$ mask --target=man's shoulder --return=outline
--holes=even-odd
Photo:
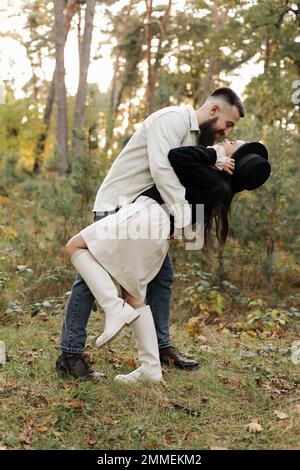
[[[188,106],[186,105],[183,105],[179,106],[169,106],[158,110],[153,113],[149,116],[149,118],[154,117],[158,117],[162,116],[166,114],[172,113],[176,113],[184,115],[188,115]]]
[[[189,118],[189,113],[188,106],[184,105],[180,106],[169,106],[156,111],[149,116],[144,122],[145,126],[148,127],[158,120],[163,119],[168,119],[172,120],[175,116],[175,119],[181,118],[182,121],[186,121],[188,124]]]

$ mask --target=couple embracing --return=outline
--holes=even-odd
[[[138,351],[140,366],[131,373],[116,375],[115,381],[125,383],[144,381],[158,382],[162,380],[161,364],[173,365],[181,369],[192,369],[198,366],[197,362],[171,345],[169,333],[170,304],[173,273],[168,251],[172,239],[181,238],[181,233],[196,227],[196,246],[200,249],[207,240],[214,220],[219,246],[224,246],[228,232],[230,207],[235,194],[244,190],[254,190],[266,181],[271,171],[267,149],[259,142],[230,141],[225,138],[245,114],[241,101],[232,89],[224,87],[214,91],[200,108],[195,111],[191,105],[181,107],[173,106],[162,109],[149,116],[133,135],[113,164],[98,191],[93,209],[94,222],[72,237],[67,243],[66,250],[78,274],[68,301],[61,337],[61,354],[55,363],[58,369],[75,377],[103,380],[103,374],[92,370],[83,355],[87,335],[86,328],[95,298],[105,312],[105,329],[97,339],[96,346],[101,347],[109,342],[127,325],[132,328]],[[115,285],[120,285],[121,295]]]

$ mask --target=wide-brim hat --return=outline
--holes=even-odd
[[[268,152],[265,146],[259,142],[249,142],[242,145],[233,153],[231,158],[235,159],[235,168],[231,177],[232,182],[235,192],[239,192],[243,190],[253,190],[261,186],[268,178],[271,172],[271,166],[268,160]]]

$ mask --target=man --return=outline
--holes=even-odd
[[[122,205],[132,201],[141,193],[155,184],[174,219],[175,230],[177,233],[189,224],[191,216],[189,205],[185,198],[185,189],[180,183],[168,159],[169,150],[176,147],[202,144],[206,146],[211,145],[218,139],[228,135],[240,118],[245,115],[242,103],[234,91],[229,88],[219,88],[213,92],[199,109],[195,110],[189,105],[183,107],[173,106],[162,109],[149,116],[138,129],[116,159],[98,191],[94,205],[95,221],[117,210]],[[84,377],[100,381],[103,375],[91,369],[82,355],[86,339],[86,328],[94,301],[94,297],[82,278],[78,274],[68,302],[62,331],[61,342],[62,353],[55,364],[57,368],[75,377]],[[199,366],[196,361],[180,352],[171,345],[169,333],[169,315],[173,274],[171,262],[167,254],[160,271],[147,287],[146,303],[150,305],[154,320],[160,353],[160,359],[162,363],[184,369],[190,369]]]

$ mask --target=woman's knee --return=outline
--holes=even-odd
[[[84,240],[80,234],[79,232],[78,234],[74,235],[67,243],[65,248],[68,255],[71,257],[77,250],[82,249],[87,249],[87,246]]]
[[[78,247],[76,241],[75,236],[68,241],[66,245],[65,250],[68,256],[70,257],[77,251]]]
[[[65,251],[68,256],[71,257],[73,253],[72,254],[73,249],[71,240],[69,240],[66,245],[65,247]]]

